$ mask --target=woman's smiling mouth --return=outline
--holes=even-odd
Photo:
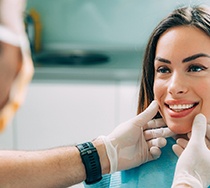
[[[199,103],[197,102],[193,103],[184,103],[180,104],[178,103],[174,104],[170,103],[165,103],[166,108],[167,107],[169,115],[174,118],[180,118],[185,116],[189,114]]]
[[[192,104],[180,104],[168,105],[168,107],[172,110],[176,112],[178,112],[189,109],[197,105],[199,103],[196,103]]]

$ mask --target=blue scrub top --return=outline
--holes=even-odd
[[[177,157],[172,150],[172,145],[176,143],[175,142],[173,138],[168,138],[167,141],[167,145],[163,148],[161,149],[162,153],[160,158],[156,160],[152,161],[149,162],[132,169],[124,171],[117,172],[111,175],[104,175],[102,180],[100,182],[90,185],[88,185],[84,184],[85,188],[140,188],[149,188],[153,187],[158,188],[170,188],[172,184],[175,169],[176,163],[178,158]]]

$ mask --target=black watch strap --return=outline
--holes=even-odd
[[[76,146],[80,152],[80,155],[82,159],[82,161],[85,167],[86,173],[86,181],[85,179],[86,184],[92,184],[97,182],[101,180],[102,178],[101,166],[99,157],[98,153],[96,149],[91,142],[87,142],[85,143],[79,144]]]

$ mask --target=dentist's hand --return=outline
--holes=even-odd
[[[101,137],[105,143],[106,149],[110,164],[110,173],[112,173],[119,170],[123,170],[132,168],[140,165],[141,164],[151,160],[156,159],[162,154],[160,149],[166,145],[166,139],[163,137],[168,137],[174,135],[166,126],[162,119],[158,119],[150,120],[155,116],[158,111],[158,105],[156,101],[153,101],[147,109],[143,112],[132,119],[124,123],[115,128],[113,132],[107,136],[103,136]]]
[[[188,143],[190,138],[191,138],[191,132],[187,134],[187,138],[179,138],[176,140],[176,144],[174,145],[173,146],[173,150],[175,154],[179,157],[186,147]],[[207,128],[205,140],[207,146],[210,150],[210,124],[207,124]]]
[[[178,187],[182,187],[185,185],[186,187],[201,188],[206,187],[210,185],[210,151],[207,146],[205,141],[205,137],[207,126],[205,115],[199,114],[195,117],[193,124],[192,130],[192,134],[188,144],[184,151],[182,153],[177,163],[175,173],[174,179],[173,183],[172,188]]]

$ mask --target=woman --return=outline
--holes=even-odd
[[[155,99],[158,101],[160,108],[158,117],[162,116],[168,127],[174,132],[178,134],[184,134],[191,131],[192,122],[196,114],[203,113],[207,118],[208,123],[210,120],[210,114],[209,110],[210,100],[209,96],[210,88],[210,9],[207,7],[196,6],[194,7],[186,7],[175,10],[156,27],[151,36],[147,46],[143,63],[143,71],[139,97],[138,113],[140,113],[148,106],[151,101]]]
[[[143,70],[139,96],[138,113],[141,113],[150,104],[152,100],[157,99],[160,109],[156,117],[162,117],[169,129],[178,134],[185,134],[191,131],[194,118],[197,114],[201,113],[205,115],[208,124],[210,123],[210,113],[209,109],[210,101],[209,95],[210,91],[210,8],[205,6],[196,6],[192,7],[185,7],[174,10],[169,16],[162,20],[154,30],[149,40],[146,50],[143,62]],[[187,144],[188,140],[182,138],[177,140],[178,145],[172,147],[174,151],[179,156]],[[206,141],[208,147],[209,144],[210,134],[209,124],[207,127]],[[182,167],[184,163],[178,167]],[[196,156],[196,151],[193,155]],[[203,148],[201,143],[200,147]]]
[[[166,124],[172,131],[178,134],[185,134],[191,131],[194,119],[196,115],[201,113],[205,115],[208,123],[210,120],[210,114],[208,110],[210,103],[209,95],[210,91],[210,10],[206,7],[196,6],[194,7],[186,7],[175,10],[158,25],[153,32],[149,40],[146,50],[143,62],[143,70],[139,96],[138,114],[142,113],[154,99],[158,102],[160,108],[156,118],[163,117]],[[172,181],[177,160],[177,158],[171,150],[171,146],[175,144],[173,139],[168,139],[168,144],[162,151],[160,159],[153,161],[131,170],[121,172],[121,174],[113,174],[111,178],[110,187],[115,187],[117,180],[121,183],[123,187],[171,187]],[[210,152],[201,141],[203,137],[197,143],[196,148],[194,144],[198,140],[195,136],[191,141],[191,147],[186,148],[176,169],[174,178],[173,187],[190,187],[190,185],[201,187],[209,185],[207,172],[203,167],[209,167],[209,161],[204,157],[210,156]],[[175,147],[175,153],[180,154],[187,143],[182,140],[181,144]],[[203,115],[200,122],[194,124],[202,129],[206,128],[206,122]],[[201,178],[197,180],[198,176],[191,172],[196,169]],[[197,165],[201,158],[204,163],[201,170],[200,165]],[[198,154],[194,153],[197,148],[200,149]],[[194,135],[198,135],[198,132],[194,131]],[[207,131],[203,130],[204,134]],[[186,174],[188,170],[189,174]],[[95,187],[99,187],[97,184]]]

